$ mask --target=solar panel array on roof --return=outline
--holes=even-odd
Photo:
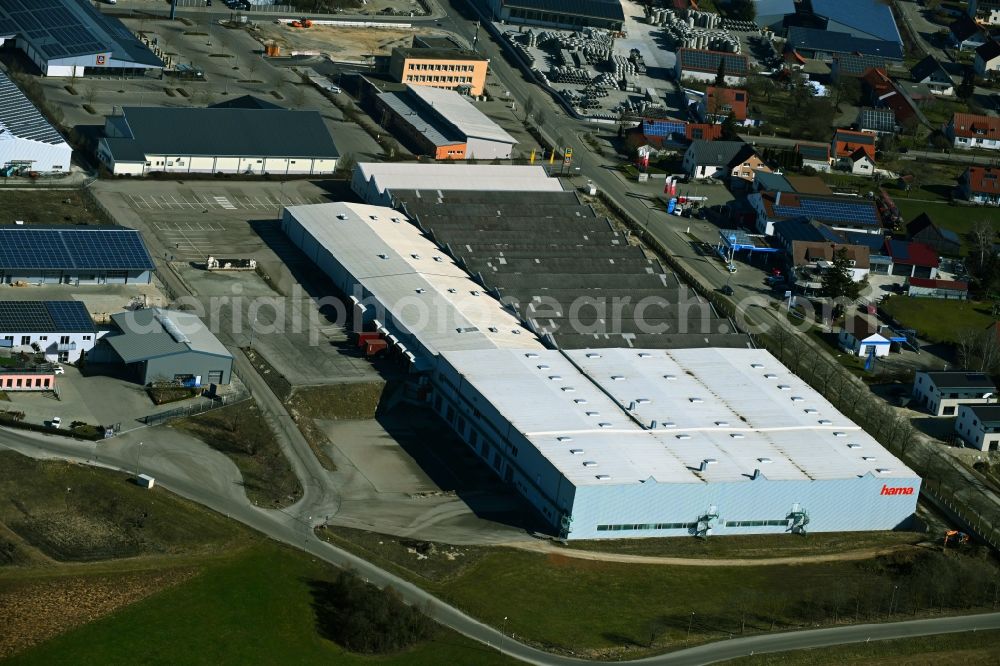
[[[138,231],[131,229],[116,227],[110,228],[38,229],[34,228],[0,228],[0,270],[23,269],[57,270],[151,270],[155,267]]]
[[[729,76],[743,76],[749,71],[746,57],[740,54],[690,49],[679,49],[678,55],[681,59],[681,66],[685,69],[694,69],[709,72],[714,72],[718,70],[720,61],[725,60],[725,74]]]
[[[73,12],[67,6],[66,0],[0,0],[0,11],[4,12],[11,23],[16,26],[16,32],[41,49],[44,54],[50,58],[106,52],[112,49],[97,35]]]
[[[78,301],[0,301],[0,331],[7,333],[17,332],[30,333],[93,331],[95,326],[84,304]]]
[[[65,139],[52,126],[16,85],[9,79],[5,73],[0,72],[0,139],[7,131],[13,137],[40,142],[53,145],[61,145],[66,143]]]
[[[833,221],[852,222],[864,225],[878,226],[880,222],[874,207],[868,203],[860,204],[847,202],[800,198],[798,207],[775,205],[773,208],[776,215],[784,217],[806,216],[812,218],[827,221]]]

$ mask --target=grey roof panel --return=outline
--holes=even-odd
[[[316,111],[296,111],[280,109],[144,107],[125,107],[123,111],[125,123],[143,154],[199,156],[291,157],[335,159],[339,154],[321,115]]]
[[[889,6],[880,0],[811,0],[812,9],[815,14],[825,17],[850,29],[886,41],[901,43],[901,38]]]
[[[852,53],[875,56],[891,60],[898,61],[904,59],[901,44],[884,40],[859,38],[847,33],[795,26],[788,29],[788,46],[795,49],[802,49],[826,52],[831,54]]]
[[[54,145],[66,145],[66,141],[24,94],[4,72],[0,72],[0,141],[9,136]]]
[[[152,308],[118,313],[110,317],[121,333],[110,334],[104,338],[125,363],[133,363],[153,358],[188,352],[195,352],[232,359],[230,353],[197,316],[187,312]]]

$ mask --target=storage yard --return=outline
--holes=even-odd
[[[504,36],[530,65],[540,81],[562,94],[579,112],[597,118],[618,119],[620,114],[633,115],[652,110],[686,116],[686,104],[677,87],[675,74],[676,50],[683,47],[735,53],[751,53],[749,40],[756,40],[760,32],[752,22],[723,20],[717,13],[644,7],[634,2],[622,2],[626,16],[624,37],[600,28],[585,28],[580,32],[533,26],[498,25]]]
[[[296,54],[320,54],[339,62],[371,63],[373,56],[387,56],[394,47],[409,46],[414,35],[441,36],[442,32],[424,28],[403,28],[387,27],[383,28],[337,27],[315,23],[310,28],[294,27],[290,24],[262,21],[259,25],[259,30],[252,33],[262,44],[274,43],[280,48],[279,54],[284,56]]]

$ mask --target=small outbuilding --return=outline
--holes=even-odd
[[[968,283],[962,281],[911,277],[907,279],[907,295],[914,297],[923,297],[943,299],[964,300],[968,299]]]
[[[157,308],[152,308],[113,314],[111,320],[115,330],[109,332],[91,354],[91,360],[123,364],[133,378],[144,385],[160,381],[174,381],[199,385],[212,384],[225,385],[230,383],[233,361],[232,355],[198,317],[191,313]]]
[[[879,333],[879,325],[868,317],[854,316],[847,318],[838,336],[841,348],[855,356],[868,357],[873,353],[877,358],[889,355],[891,348],[891,341]]]

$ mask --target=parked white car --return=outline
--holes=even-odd
[[[61,426],[61,417],[55,416],[57,417],[53,417],[50,421],[50,426],[53,428],[60,428]]]
[[[66,373],[65,372],[64,368],[60,365],[55,365],[53,370],[55,375],[63,375]]]

